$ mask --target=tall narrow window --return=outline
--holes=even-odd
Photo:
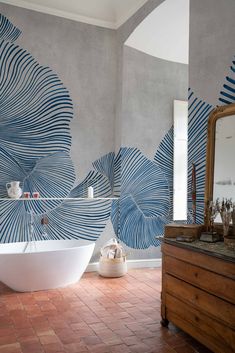
[[[188,128],[188,102],[184,101],[174,100],[174,159],[173,166],[174,164],[173,173],[173,220],[187,220],[187,162]]]

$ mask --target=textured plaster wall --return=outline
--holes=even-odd
[[[189,128],[192,136],[189,142],[189,161],[195,163],[196,167],[197,191],[197,222],[203,222],[206,157],[207,131],[207,123],[209,114],[216,106],[235,102],[234,91],[234,68],[235,42],[234,44],[235,32],[234,18],[235,10],[235,4],[234,0],[228,0],[224,1],[216,0],[190,0],[190,25],[189,58],[189,82],[190,92],[189,107]],[[229,98],[225,95],[229,94]]]
[[[116,45],[116,31],[73,21],[0,3],[0,12],[21,29],[22,33],[17,42],[20,46],[28,50],[37,60],[41,64],[49,67],[57,73],[63,83],[69,90],[74,106],[74,118],[71,125],[72,143],[71,156],[74,163],[77,177],[82,180],[91,169],[91,163],[104,154],[114,150],[114,133],[115,105],[117,64]]]
[[[145,18],[159,5],[165,0],[150,0],[142,6],[137,12],[120,27],[118,28],[117,33],[117,73],[118,71],[116,86],[117,90],[116,101],[116,108],[115,131],[115,149],[117,150],[121,147],[122,131],[122,107],[123,85],[123,75],[124,55],[123,50],[124,52],[124,45],[126,40],[129,36],[141,22]]]
[[[173,99],[183,100],[187,100],[188,78],[188,65],[176,63],[156,58],[124,45],[123,58],[123,81],[122,104],[122,146],[133,146],[139,148],[147,158],[153,159],[158,146],[164,136],[172,126],[173,122]]]
[[[189,75],[189,87],[195,92],[196,96],[201,98],[213,105],[218,104],[218,96],[228,72],[235,54],[235,45],[234,41],[235,35],[235,26],[234,22],[235,6],[235,0],[229,0],[223,1],[219,0],[190,0],[190,20]]]
[[[0,4],[0,11],[22,30],[23,34],[17,42],[22,47],[27,49],[37,60],[40,64],[51,67],[59,76],[62,81],[69,90],[74,106],[74,118],[71,125],[72,142],[71,155],[76,170],[77,178],[83,179],[91,168],[91,163],[98,158],[115,149],[117,152],[120,146],[137,147],[148,157],[152,159],[159,143],[172,124],[172,99],[185,99],[187,87],[187,71],[186,66],[172,63],[156,59],[132,49],[123,47],[125,40],[142,20],[157,6],[163,1],[157,0],[150,0],[117,31],[105,29],[11,6]],[[154,258],[160,256],[159,248],[152,247],[146,250],[134,250],[126,247],[130,258]],[[96,248],[92,261],[98,259],[99,247],[108,239],[114,235],[111,222],[108,222],[106,229],[96,244]]]
[[[188,65],[174,63],[152,57],[124,45],[126,40],[139,23],[159,5],[164,1],[162,0],[150,0],[138,11],[122,26],[118,29],[117,34],[118,71],[117,82],[117,110],[115,127],[116,145],[116,150],[121,146],[135,147],[139,148],[144,155],[152,160],[159,144],[164,136],[172,125],[173,109],[173,99],[187,99],[188,79]],[[161,257],[160,247],[152,247],[145,250],[136,250],[126,247],[126,251],[130,253],[129,258],[157,258]]]

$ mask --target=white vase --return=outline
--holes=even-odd
[[[22,195],[22,190],[20,186],[20,181],[13,181],[8,183],[7,182],[6,186],[8,194],[9,197],[15,199],[19,199]]]

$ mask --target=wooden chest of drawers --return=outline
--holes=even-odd
[[[162,324],[165,325],[170,321],[177,326],[195,338],[216,353],[235,353],[235,258],[211,251],[207,250],[202,250],[193,243],[189,244],[182,243],[172,239],[165,239],[162,245],[163,259],[162,272],[162,303],[161,308],[162,320]]]

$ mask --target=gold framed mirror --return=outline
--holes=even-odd
[[[205,211],[210,201],[223,198],[232,198],[233,202],[235,202],[235,165],[234,161],[235,153],[235,104],[228,104],[230,105],[219,106],[214,110],[212,112],[209,117],[207,131],[207,141],[206,164],[205,196]],[[205,212],[204,223],[207,228],[209,224],[208,214]],[[222,222],[217,220],[214,222]]]

